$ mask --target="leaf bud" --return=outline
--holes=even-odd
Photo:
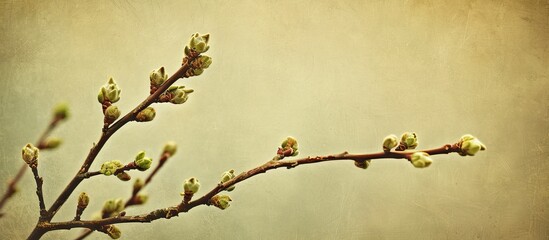
[[[211,204],[217,207],[222,210],[223,210],[227,209],[230,205],[230,201],[232,201],[232,200],[229,196],[225,195],[214,195],[210,200],[210,204]]]
[[[29,143],[24,147],[22,149],[22,158],[28,165],[32,167],[36,167],[37,165],[38,158],[39,154],[39,149],[30,143]]]
[[[138,113],[136,117],[136,121],[141,122],[145,122],[152,121],[155,117],[156,113],[154,108],[150,107],[147,107]]]

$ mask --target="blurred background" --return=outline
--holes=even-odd
[[[146,189],[150,197],[148,204],[127,209],[128,215],[137,214],[180,203],[183,180],[195,176],[202,182],[201,195],[216,185],[223,171],[234,169],[238,173],[255,167],[272,158],[280,142],[289,134],[299,140],[301,156],[330,154],[345,151],[360,153],[380,151],[383,137],[413,130],[419,135],[420,148],[431,148],[458,141],[463,134],[474,134],[489,147],[474,157],[438,156],[428,169],[416,169],[407,161],[374,161],[368,170],[357,169],[352,162],[333,162],[272,171],[244,182],[229,194],[234,200],[227,210],[201,206],[177,218],[145,224],[121,224],[122,239],[509,239],[547,239],[549,235],[549,165],[547,155],[549,136],[549,73],[548,69],[549,5],[546,1],[225,1],[148,1],[0,1],[1,97],[0,192],[5,192],[7,182],[22,164],[20,149],[28,142],[35,142],[51,117],[51,108],[61,100],[70,104],[72,117],[52,134],[65,140],[59,150],[42,152],[39,167],[44,179],[45,200],[49,206],[77,171],[93,142],[98,140],[102,123],[101,107],[96,98],[99,88],[112,76],[123,90],[118,105],[124,114],[148,96],[148,73],[164,65],[170,75],[179,67],[187,40],[195,32],[212,34],[208,54],[214,61],[203,75],[180,82],[195,91],[184,105],[156,104],[157,118],[148,123],[129,123],[112,137],[90,169],[98,170],[102,162],[114,159],[130,162],[140,149],[157,159],[165,141],[177,141],[180,150]],[[0,221],[0,239],[26,239],[39,215],[32,174],[28,171]],[[81,184],[54,219],[58,221],[73,219],[78,192],[86,191],[92,199],[82,218],[89,220],[107,199],[130,196],[132,182],[122,182],[113,177],[96,177]],[[82,230],[48,232],[43,239],[73,239]],[[103,233],[95,233],[88,239],[109,239]],[[147,176],[148,172],[131,172],[133,178]]]

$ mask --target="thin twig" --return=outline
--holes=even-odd
[[[40,213],[40,218],[44,218],[46,214],[45,203],[43,196],[42,186],[43,184],[43,179],[39,176],[37,164],[31,166],[31,169],[33,173],[36,182],[37,188],[36,193],[38,197],[39,201]]]
[[[152,180],[152,179],[164,165],[171,156],[168,152],[163,152],[159,160],[159,163],[155,168],[148,176],[145,181],[142,187],[135,189],[132,190],[132,194],[125,203],[124,209],[129,207],[137,204],[136,200],[138,193],[148,185]],[[74,240],[80,240],[85,239],[85,238],[93,233],[93,230],[89,229],[86,229],[82,231],[82,233]],[[87,174],[101,174],[98,172],[89,172],[85,174]]]
[[[269,170],[285,167],[289,169],[302,165],[333,161],[349,160],[356,161],[360,161],[378,159],[409,159],[410,155],[415,152],[425,152],[431,155],[448,154],[454,152],[458,152],[461,150],[456,144],[452,145],[448,144],[439,148],[424,150],[419,150],[396,152],[383,152],[367,154],[350,154],[346,152],[338,154],[323,156],[309,157],[293,160],[282,160],[278,161],[273,159],[260,166],[240,174],[234,178],[224,183],[219,184],[203,196],[196,200],[192,201],[187,204],[182,203],[174,206],[158,209],[145,214],[130,216],[118,216],[106,218],[99,220],[74,221],[45,223],[44,228],[49,231],[62,229],[81,228],[96,229],[102,226],[112,224],[134,222],[143,222],[141,223],[151,222],[158,219],[164,218],[168,219],[175,216],[182,212],[187,212],[193,208],[202,205],[210,205],[209,201],[214,196],[220,192],[236,184],[259,174],[267,172]]]
[[[145,181],[142,187],[138,189],[132,191],[132,193],[131,197],[127,200],[125,204],[125,208],[129,207],[130,206],[138,204],[135,200],[139,192],[143,189],[151,182],[153,177],[154,177],[167,161],[171,155],[165,152],[163,152],[160,158],[159,163],[155,168],[148,176]]]
[[[182,78],[189,77],[188,70],[192,68],[193,62],[198,56],[185,57],[182,66],[157,89],[157,91],[152,94],[131,111],[113,124],[103,132],[97,144],[94,144],[84,162],[79,170],[76,174],[47,211],[47,213],[43,221],[39,222],[29,236],[28,239],[38,239],[47,231],[44,226],[54,217],[61,206],[67,201],[69,197],[83,179],[81,175],[87,173],[96,157],[110,137],[119,129],[127,123],[135,120],[137,114],[150,105],[155,102],[157,98],[179,79]]]
[[[17,173],[14,178],[9,181],[6,191],[2,197],[0,201],[0,211],[6,203],[15,193],[17,188],[17,184],[21,179],[29,166],[24,162],[19,169]],[[54,116],[50,121],[49,125],[40,136],[35,146],[41,150],[46,149],[45,142],[47,138],[56,127],[62,119],[56,116]],[[0,214],[1,218],[4,214]]]

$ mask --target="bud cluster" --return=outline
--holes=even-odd
[[[103,112],[104,116],[104,120],[105,128],[116,120],[120,117],[121,113],[117,106],[111,104],[117,102],[120,98],[120,93],[121,91],[118,85],[111,77],[106,84],[100,88],[98,95],[98,100],[102,105]]]
[[[143,151],[139,151],[135,158],[134,163],[139,171],[144,171],[150,168],[150,167],[152,163],[152,159],[148,157],[145,156],[145,152]]]
[[[113,161],[108,161],[103,163],[99,172],[104,175],[109,176],[115,173],[118,169],[123,167],[123,164],[118,160],[111,160]]]

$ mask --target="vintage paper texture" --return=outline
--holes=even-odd
[[[430,168],[417,170],[405,161],[374,161],[368,171],[355,168],[351,162],[321,164],[274,171],[242,183],[231,194],[233,205],[225,211],[201,206],[173,220],[160,220],[150,224],[120,224],[124,239],[547,239],[549,235],[549,181],[548,174],[549,109],[548,80],[549,2],[543,1],[256,1],[0,1],[1,110],[0,181],[5,182],[21,165],[19,149],[28,142],[34,142],[48,121],[53,104],[66,100],[72,107],[72,118],[53,134],[66,140],[59,151],[43,152],[39,168],[44,177],[45,200],[50,205],[79,167],[92,143],[99,138],[102,118],[95,94],[112,75],[123,90],[118,107],[125,113],[148,95],[148,72],[164,65],[170,74],[180,65],[184,45],[192,32],[211,33],[211,66],[203,75],[180,83],[196,90],[185,105],[157,104],[157,117],[152,123],[131,123],[118,132],[100,154],[92,168],[97,170],[103,161],[118,159],[129,162],[140,149],[156,158],[164,141],[175,140],[181,149],[147,188],[151,203],[126,210],[131,215],[179,203],[183,179],[194,176],[202,180],[202,193],[216,185],[222,172],[234,168],[237,173],[256,166],[272,157],[278,144],[289,134],[299,139],[301,155],[380,151],[383,136],[414,130],[419,136],[420,148],[430,148],[457,141],[462,134],[471,133],[483,140],[489,149],[475,157],[437,156]],[[0,220],[0,239],[24,239],[35,225],[39,213],[30,172],[20,184],[20,192],[8,203],[6,216]],[[54,220],[72,219],[79,191],[86,191],[92,199],[83,219],[90,219],[106,199],[130,196],[130,185],[111,177],[98,177],[81,184]],[[80,230],[49,232],[44,239],[70,239],[78,235]],[[106,239],[99,232],[89,239]],[[133,178],[146,174],[134,172]]]

